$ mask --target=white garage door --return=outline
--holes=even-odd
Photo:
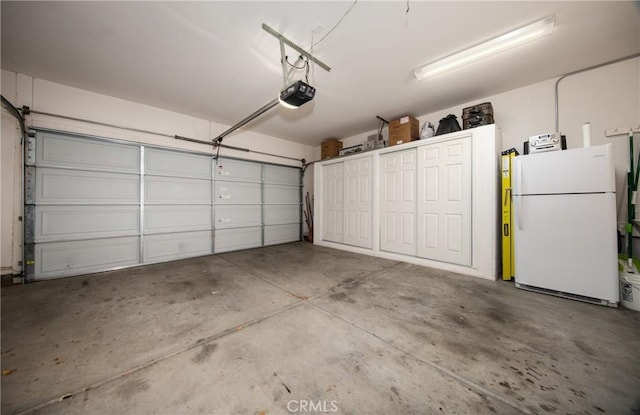
[[[299,180],[300,169],[243,161],[229,160],[229,166],[235,165],[237,177],[215,176],[213,170],[216,165],[211,155],[164,149],[117,141],[39,130],[29,141],[26,161],[25,234],[26,274],[29,281],[63,277],[203,255],[219,252],[261,246],[267,243],[282,243],[300,239],[300,216],[299,183],[296,187],[298,200],[287,199],[289,209],[288,216],[277,223],[263,220],[263,170],[282,169]],[[295,224],[297,233],[279,231],[274,239],[271,227]],[[214,217],[218,217],[215,228],[219,235],[214,235]],[[214,205],[219,211],[214,216]]]
[[[222,158],[215,165],[215,253],[297,241],[301,239],[301,170],[297,168]]]

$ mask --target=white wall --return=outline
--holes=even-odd
[[[592,124],[592,145],[614,143],[618,213],[618,222],[626,221],[626,170],[628,163],[628,136],[606,137],[604,130],[619,127],[626,127],[640,124],[640,57],[565,78],[559,84],[559,131],[566,135],[568,148],[582,146],[582,126],[586,121]],[[418,117],[421,126],[426,121],[432,122],[436,128],[440,119],[449,114],[456,114],[462,127],[461,110],[468,106],[489,101],[493,105],[495,122],[502,132],[502,151],[514,147],[522,154],[523,142],[530,136],[555,131],[555,85],[557,78],[546,81],[458,105],[458,106]],[[342,140],[345,147],[364,142],[369,134],[375,134],[374,130]],[[639,135],[635,134],[636,152],[640,146]]]
[[[87,91],[3,70],[1,89],[4,96],[17,107],[27,105],[33,110],[156,132],[160,134],[178,135],[207,141],[226,130],[228,126],[174,112]],[[1,261],[3,273],[20,273],[18,262],[21,258],[21,223],[17,219],[21,211],[21,153],[18,124],[12,120],[7,111],[3,109],[1,139],[2,202],[0,209],[0,225],[2,230]],[[32,114],[27,120],[29,126],[39,127],[104,137],[127,140],[141,143],[211,153],[213,148],[207,145],[192,143],[160,135],[135,132],[83,122],[36,114]],[[314,160],[319,156],[319,149],[278,138],[241,130],[226,137],[224,143],[235,146],[299,159]],[[301,162],[222,148],[219,155],[295,166],[300,167]],[[312,169],[308,169],[305,183],[313,186]]]

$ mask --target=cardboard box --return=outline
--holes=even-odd
[[[324,159],[332,157],[337,157],[339,154],[339,150],[343,147],[343,143],[336,139],[329,139],[322,142],[321,147],[321,159]]]
[[[415,118],[411,116],[406,116],[401,118],[394,120],[389,123],[389,146],[405,143],[419,139],[419,121]]]

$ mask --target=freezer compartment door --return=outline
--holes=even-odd
[[[515,195],[534,194],[590,193],[597,192],[615,192],[615,174],[612,153],[612,144],[591,147],[526,155],[515,157],[514,162],[513,191]]]
[[[615,302],[619,302],[617,260],[617,248],[615,214],[615,193],[600,194],[552,195],[514,197],[515,277],[516,283]]]

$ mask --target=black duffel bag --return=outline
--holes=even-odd
[[[458,122],[456,115],[450,114],[440,120],[437,130],[435,134],[436,136],[453,132],[462,130]]]

